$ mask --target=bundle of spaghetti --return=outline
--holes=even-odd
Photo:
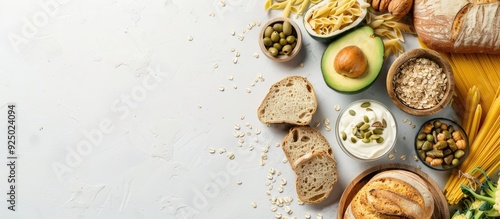
[[[484,169],[489,176],[490,176],[500,168],[500,88],[497,90],[491,106],[486,115],[474,141],[470,145],[470,150],[468,156],[462,165],[452,172],[444,188],[444,193],[448,203],[453,205],[458,203],[464,196],[459,185],[464,184],[470,186],[475,186],[470,181],[471,178],[476,179],[483,182],[485,177],[478,173],[470,175],[471,171],[477,167]]]
[[[481,105],[484,116],[489,109],[494,98],[495,92],[500,85],[500,55],[478,54],[459,54],[441,53],[449,62],[453,70],[455,81],[455,87],[456,95],[453,100],[452,106],[456,113],[460,118],[464,118],[465,114],[465,106],[466,102],[464,102],[466,96],[469,88],[475,85],[481,93]]]
[[[473,142],[478,130],[481,119],[482,112],[482,108],[480,104],[480,93],[477,87],[475,85],[468,89],[465,106],[465,111],[462,122],[462,126],[469,138],[469,142]]]

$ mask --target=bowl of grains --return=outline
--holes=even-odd
[[[386,80],[386,85],[388,94],[394,104],[403,111],[411,115],[420,116],[424,116],[433,115],[448,105],[452,98],[454,87],[454,79],[452,69],[448,61],[437,52],[433,50],[418,48],[405,52],[393,62],[388,72]]]

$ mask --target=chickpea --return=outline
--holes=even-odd
[[[466,143],[464,139],[459,139],[461,140],[456,141],[456,145],[459,150],[464,150],[466,147]]]
[[[454,131],[452,134],[453,140],[456,141],[461,140],[462,138],[462,136],[460,132],[458,131]]]

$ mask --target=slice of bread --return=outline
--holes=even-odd
[[[282,143],[282,148],[288,160],[291,165],[293,170],[295,170],[298,162],[302,159],[306,158],[305,154],[312,154],[317,151],[325,151],[328,155],[333,156],[333,152],[328,142],[322,134],[314,128],[307,126],[295,126],[289,130],[289,133],[285,137]]]
[[[337,182],[338,178],[337,165],[335,159],[324,151],[318,151],[311,154],[305,155],[307,156],[299,161],[295,170],[296,176],[296,189],[298,197],[303,203],[318,203],[326,199],[330,194],[334,186]]]
[[[260,121],[265,124],[288,123],[288,124],[303,125],[309,124],[317,109],[318,101],[312,85],[310,83],[305,77],[297,76],[289,76],[273,84],[258,109],[257,115]]]

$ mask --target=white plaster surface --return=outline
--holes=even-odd
[[[321,75],[320,60],[326,45],[313,40],[303,30],[304,44],[300,55],[288,63],[273,63],[261,53],[257,43],[259,25],[248,30],[247,25],[263,23],[282,13],[277,11],[264,12],[264,1],[227,0],[224,8],[218,0],[201,1],[165,0],[26,0],[22,1],[1,1],[0,6],[0,126],[0,218],[274,218],[276,211],[287,217],[305,218],[306,213],[315,219],[319,213],[325,218],[336,218],[338,202],[344,189],[354,177],[366,169],[382,163],[401,163],[419,166],[443,187],[448,173],[434,172],[413,159],[412,140],[417,130],[402,120],[407,119],[418,127],[430,117],[412,117],[397,109],[388,98],[385,87],[385,77],[393,57],[387,60],[379,77],[370,89],[355,95],[340,94],[327,87]],[[295,191],[295,176],[288,163],[283,163],[284,153],[278,145],[288,130],[286,126],[266,126],[257,121],[256,110],[271,84],[289,75],[303,75],[312,82],[319,100],[319,108],[311,124],[321,123],[318,128],[330,142],[338,162],[339,181],[330,197],[321,204],[299,205]],[[374,162],[361,163],[346,156],[337,145],[333,129],[339,112],[334,110],[336,104],[343,108],[353,100],[371,98],[386,104],[395,115],[399,130],[394,160],[384,159]],[[6,139],[7,127],[7,105],[15,102],[17,110],[16,212],[7,209],[8,175]],[[287,214],[284,207],[278,207],[274,213],[269,198],[293,197],[290,207],[292,214]],[[273,175],[272,190],[266,184],[270,167],[281,173]],[[449,107],[433,117],[453,117],[453,111]],[[416,39],[407,35],[406,50],[417,46]],[[269,146],[265,166],[260,165],[263,148]],[[331,132],[325,129],[324,119],[330,119]],[[281,179],[287,179],[280,194]],[[238,51],[239,55],[237,64],[232,62]],[[242,133],[243,143],[234,135]],[[232,161],[228,157],[229,152],[236,156]],[[407,160],[401,160],[400,155],[407,155]],[[216,149],[214,154],[209,153],[210,148]]]

